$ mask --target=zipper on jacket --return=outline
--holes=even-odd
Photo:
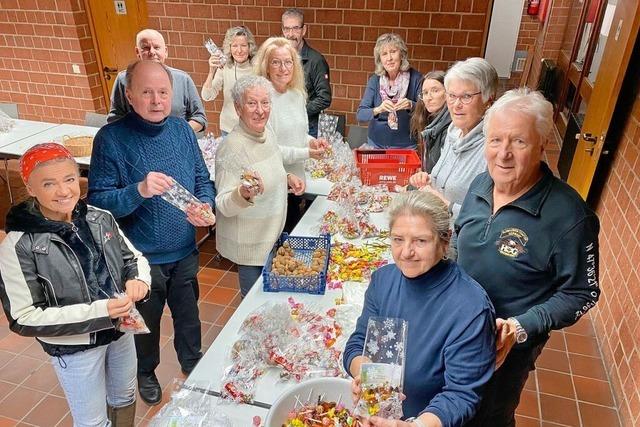
[[[45,281],[48,286],[48,288],[54,300],[56,308],[59,304],[54,289],[50,280],[40,274],[37,274],[38,277]],[[49,304],[51,304],[51,301],[49,301]]]
[[[105,264],[115,289],[120,292],[124,292],[124,290],[123,289],[119,289],[117,282],[115,280],[105,255],[104,243],[101,240],[102,252],[102,253],[105,259]],[[103,233],[102,224],[98,224],[99,228],[100,236],[101,236],[105,235]]]
[[[66,242],[65,242],[60,238],[55,240],[61,243],[69,249],[69,250],[74,256],[81,272],[81,278],[86,290],[87,298],[88,296],[89,303],[92,303],[90,293],[84,272],[82,268],[82,266],[77,255]]]
[[[492,223],[495,218],[495,214],[492,214],[488,219],[485,224],[482,234],[482,239],[483,241],[486,240],[489,230],[490,227]]]

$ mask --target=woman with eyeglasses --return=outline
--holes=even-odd
[[[368,122],[368,132],[367,145],[372,148],[405,148],[412,149],[416,148],[416,140],[411,136],[410,127],[410,115],[414,108],[420,89],[421,74],[410,66],[408,59],[408,50],[404,41],[398,34],[388,33],[378,37],[374,50],[375,73],[369,79],[363,96],[357,111],[356,117],[359,122]]]
[[[324,139],[317,139],[308,134],[309,129],[306,105],[306,96],[304,76],[301,60],[295,48],[289,40],[283,37],[273,37],[266,40],[259,49],[254,62],[254,68],[255,74],[267,78],[273,85],[275,92],[272,98],[272,109],[269,121],[269,126],[273,131],[285,159],[285,167],[286,171],[304,179],[305,175],[304,161],[310,157],[321,158],[328,145]],[[287,220],[284,230],[290,232],[302,216],[302,207],[303,200],[301,196],[289,195],[287,214]]]
[[[433,192],[437,195],[448,205],[451,216],[455,219],[458,214],[472,180],[487,169],[483,153],[485,139],[483,131],[483,120],[485,112],[495,99],[498,85],[498,76],[494,67],[483,58],[470,58],[456,63],[448,70],[444,80],[447,106],[452,122],[448,128],[440,157],[430,173],[419,172],[410,177],[410,184],[418,188]]]
[[[410,127],[412,137],[418,141],[418,150],[421,155],[423,171],[430,173],[438,160],[446,137],[446,131],[452,120],[446,105],[446,94],[444,86],[445,72],[437,70],[427,73],[420,84],[421,91],[418,95],[418,100],[411,118]]]
[[[286,172],[283,163],[288,158],[278,147],[273,132],[266,126],[273,109],[272,100],[274,92],[272,84],[264,77],[252,75],[241,78],[233,87],[232,96],[240,121],[217,150],[216,158],[215,179],[217,190],[216,201],[216,248],[220,254],[238,265],[238,274],[242,298],[246,295],[260,275],[269,252],[282,231],[286,216],[287,188],[297,195],[304,193],[304,181],[296,176]],[[248,170],[252,177],[245,176]]]
[[[408,321],[408,332],[404,357],[404,386],[402,392],[407,396],[402,405],[405,421],[370,417],[363,425],[383,427],[426,427],[461,426],[474,415],[480,403],[482,390],[493,374],[495,359],[495,319],[493,307],[485,291],[453,261],[449,259],[449,248],[452,231],[446,205],[436,196],[430,193],[414,191],[400,194],[394,199],[389,212],[391,251],[394,262],[375,271],[365,294],[364,306],[353,333],[346,344],[343,356],[344,367],[353,378],[352,389],[354,397],[361,395],[360,378],[362,364],[369,361],[363,356],[368,321],[371,317],[398,318]]]
[[[249,29],[243,26],[237,26],[228,29],[223,40],[222,51],[227,59],[225,63],[221,55],[212,55],[209,59],[209,72],[200,93],[204,101],[213,101],[223,89],[223,105],[220,115],[220,127],[223,137],[228,134],[238,122],[238,116],[235,110],[231,96],[231,91],[235,83],[239,78],[253,73],[252,60],[256,52],[256,43],[253,35]]]

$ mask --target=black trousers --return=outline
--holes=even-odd
[[[289,233],[292,231],[300,220],[306,210],[304,206],[305,200],[303,196],[297,196],[293,194],[288,194],[287,207],[287,212],[285,224],[283,231]]]
[[[150,299],[145,302],[136,304],[151,333],[135,335],[135,340],[138,363],[138,374],[149,374],[153,372],[160,362],[160,350],[159,346],[161,317],[166,302],[170,308],[173,320],[174,332],[174,346],[179,363],[184,371],[190,372],[202,356],[201,349],[201,326],[197,304],[199,296],[199,290],[197,278],[198,266],[198,251],[194,252],[185,258],[176,262],[165,264],[151,265],[151,272],[152,282]]]
[[[530,371],[535,370],[535,362],[546,343],[545,339],[543,342],[532,347],[522,349],[518,348],[513,348],[500,368],[494,374],[485,387],[480,407],[474,418],[464,425],[466,427],[515,427],[515,412],[520,400],[520,396],[528,377]]]

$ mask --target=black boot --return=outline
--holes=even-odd
[[[159,404],[162,398],[162,391],[156,375],[153,372],[149,374],[138,374],[137,378],[138,382],[139,393],[143,401],[148,405],[153,406]]]

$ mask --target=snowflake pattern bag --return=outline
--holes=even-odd
[[[356,413],[361,416],[368,417],[374,415],[390,419],[399,419],[403,416],[402,407],[402,393],[407,330],[408,324],[404,319],[371,317],[368,322],[363,355],[366,360],[361,366],[360,376],[361,384],[361,395],[356,407]]]

